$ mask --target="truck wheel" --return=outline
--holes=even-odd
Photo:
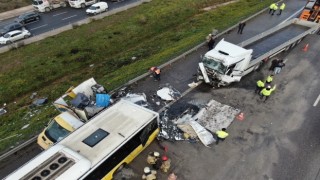
[[[25,39],[29,37],[29,35],[25,35],[24,37]]]
[[[51,9],[48,7],[46,7],[45,10],[45,12],[50,12]]]
[[[82,3],[81,6],[81,8],[85,8],[86,7],[84,3]]]

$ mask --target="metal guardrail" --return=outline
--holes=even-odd
[[[195,51],[196,51],[203,46],[206,45],[206,42],[203,42],[178,56],[159,66],[161,68],[162,68],[173,63],[178,60]],[[24,147],[25,147],[34,142],[35,142],[36,138],[35,137],[31,139],[13,149],[3,155],[0,156],[0,160],[1,160],[13,154]],[[129,81],[128,82],[112,91],[112,92],[116,91],[120,89],[136,82],[150,75],[152,73],[148,72],[147,72]],[[219,37],[225,34],[238,27],[238,24],[236,24],[216,35],[216,37]],[[248,21],[253,18],[259,15],[265,11],[269,9],[270,8],[266,8],[262,10],[243,20],[244,21]],[[190,88],[181,94],[183,96],[192,90],[194,88]],[[100,17],[101,15],[94,17],[100,19],[104,17]],[[149,0],[145,0],[138,5],[145,2],[149,2]],[[164,107],[157,112],[162,111],[166,108]],[[2,53],[1,51],[1,47],[0,49],[0,53]],[[117,11],[117,13],[119,12],[121,11]],[[112,13],[115,14],[116,12]],[[82,23],[78,24],[81,25],[81,24]],[[171,105],[171,104],[172,103],[168,104]],[[110,15],[112,14],[107,14]]]

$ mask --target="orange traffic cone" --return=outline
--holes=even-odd
[[[306,44],[303,49],[304,52],[307,52],[308,50],[308,48],[309,44]]]
[[[242,121],[244,120],[244,113],[240,112],[242,113],[239,113],[236,117],[237,120]]]

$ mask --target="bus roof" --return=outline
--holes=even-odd
[[[5,178],[6,179],[32,179],[32,177],[40,176],[50,169],[55,172],[50,172],[48,176],[44,179],[63,179],[67,177],[70,179],[77,179],[96,167],[103,160],[110,156],[142,129],[155,119],[158,119],[158,113],[137,105],[125,100],[121,100],[107,109],[101,112],[88,122],[49,149],[41,153]],[[60,165],[55,171],[49,167],[54,163],[59,164],[59,159],[63,158],[66,159],[64,165]]]
[[[156,112],[150,110],[137,105],[125,100],[121,100],[114,105],[99,114],[92,119],[87,123],[74,132],[58,143],[58,144],[63,145],[75,151],[80,152],[80,154],[86,157],[92,164],[92,166],[96,165],[99,161],[118,148],[122,144],[132,137],[137,132],[144,127],[158,115]]]

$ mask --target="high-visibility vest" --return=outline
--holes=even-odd
[[[276,5],[274,5],[273,10],[277,10],[278,8],[278,6]]]
[[[284,4],[286,3],[282,3],[281,7],[280,5],[280,10],[284,10],[286,5]]]
[[[258,81],[257,82],[257,86],[262,88],[263,87],[265,86],[263,82],[260,80]]]
[[[269,75],[266,79],[266,82],[269,83],[273,81],[273,77]]]
[[[218,137],[223,139],[226,138],[229,134],[227,132],[223,131],[217,131],[216,134]]]
[[[267,88],[264,88],[261,92],[262,95],[266,96],[270,96],[273,91],[275,90],[275,86],[271,89],[267,90]]]
[[[269,8],[272,9],[273,9],[276,4],[274,3],[272,4],[271,4]]]

